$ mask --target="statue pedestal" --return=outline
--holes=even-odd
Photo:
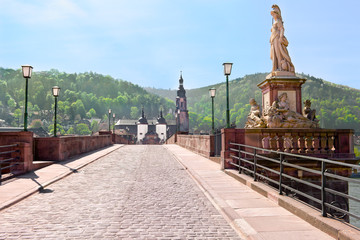
[[[279,98],[277,97],[286,91],[289,100],[290,106],[290,110],[302,114],[302,105],[301,86],[305,83],[306,79],[297,77],[294,73],[281,71],[276,71],[269,74],[264,81],[257,85],[262,91],[262,103],[263,109],[269,108],[274,101]]]

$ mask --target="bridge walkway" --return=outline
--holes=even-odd
[[[111,147],[85,156],[49,166],[7,182],[0,187],[0,239],[260,239],[317,239],[333,239],[331,237],[242,184],[219,169],[219,165],[176,145],[150,146],[133,145],[123,146],[116,145]]]
[[[0,189],[4,187],[12,189],[26,189],[27,184],[33,185],[34,179],[38,184],[47,183],[51,174],[56,178],[61,171],[74,173],[57,182],[43,187],[40,192],[29,197],[1,211],[0,216],[0,239],[138,239],[242,239],[210,202],[183,167],[163,146],[155,145],[127,145],[109,152],[103,152],[106,156],[92,160],[92,154],[65,164],[57,164],[34,172],[34,173],[3,185]],[[89,158],[91,163],[81,168]],[[83,161],[77,168],[77,161]]]
[[[277,204],[226,174],[220,168],[219,164],[213,162],[177,145],[166,145],[165,147],[187,168],[189,172],[199,184],[208,197],[232,225],[248,239],[271,240],[280,239],[295,240],[300,239],[314,240],[327,239],[335,239],[283,208],[278,206]]]

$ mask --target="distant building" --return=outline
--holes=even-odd
[[[189,116],[187,108],[187,105],[186,92],[183,86],[183,82],[182,73],[180,75],[179,84],[179,88],[177,92],[176,103],[176,109],[175,113],[176,115],[176,119],[178,126],[177,132],[184,133],[186,134],[189,133]]]
[[[174,120],[170,120],[166,121],[163,115],[162,111],[160,111],[160,115],[157,119],[149,120],[146,117],[144,113],[144,109],[142,109],[141,117],[137,120],[125,119],[119,119],[115,125],[115,129],[121,130],[127,134],[136,136],[136,142],[139,144],[160,144],[165,142],[167,138],[173,135],[176,131],[176,123]]]

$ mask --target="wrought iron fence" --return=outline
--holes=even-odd
[[[12,156],[15,154],[12,154],[20,151],[15,149],[15,148],[19,145],[15,144],[12,145],[8,145],[0,146],[0,185],[2,184],[2,180],[6,177],[3,176],[9,177],[8,176],[12,174],[12,169],[17,166],[21,164],[23,164],[16,161],[20,158]]]
[[[360,188],[360,179],[349,178],[349,171],[360,169],[359,165],[319,158],[289,153],[270,150],[237,143],[230,143],[230,155],[235,162],[229,163],[239,169],[239,173],[244,173],[252,176],[255,181],[262,181],[278,190],[281,195],[284,193],[291,197],[297,198],[316,207],[321,211],[324,218],[329,214],[337,218],[348,220],[352,217],[359,220],[360,216],[354,213],[349,211],[349,199],[359,204],[360,198],[348,195],[348,186],[349,182],[357,184]]]

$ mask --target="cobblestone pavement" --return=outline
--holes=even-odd
[[[214,207],[179,163],[161,146],[126,146],[102,158],[64,179],[50,186],[41,193],[32,196],[0,213],[0,239],[146,239],[239,239],[237,234]]]

